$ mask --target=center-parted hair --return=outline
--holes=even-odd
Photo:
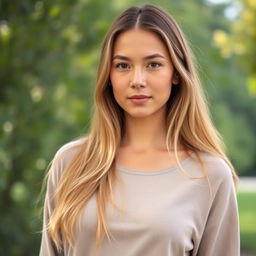
[[[175,71],[179,78],[179,84],[174,86],[167,104],[166,121],[167,130],[166,145],[168,150],[174,152],[178,164],[179,162],[177,151],[178,145],[182,145],[188,153],[193,151],[197,156],[197,160],[203,164],[198,153],[202,151],[218,156],[225,160],[232,170],[234,181],[237,182],[237,176],[225,153],[223,141],[212,123],[203,91],[199,81],[190,49],[181,30],[174,19],[162,9],[152,5],[145,5],[141,7],[131,7],[126,10],[114,21],[103,42],[100,56],[95,94],[95,102],[90,131],[75,156],[65,169],[58,183],[54,199],[55,208],[48,224],[48,229],[57,249],[61,250],[63,242],[73,245],[75,237],[75,227],[81,212],[91,197],[95,192],[97,196],[98,223],[95,240],[98,249],[104,236],[110,238],[105,213],[106,205],[109,201],[118,209],[113,198],[113,188],[117,178],[115,174],[115,158],[117,150],[125,133],[124,120],[124,112],[115,100],[110,82],[110,71],[112,63],[114,45],[117,38],[122,32],[132,29],[141,29],[150,31],[158,35],[167,48]],[[206,169],[201,177],[209,183]]]

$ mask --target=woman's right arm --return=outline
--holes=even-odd
[[[39,256],[60,256],[65,255],[62,253],[57,251],[57,250],[51,238],[47,229],[47,225],[49,221],[50,216],[52,212],[52,209],[48,198],[45,199],[44,209],[43,226],[41,243],[40,252]]]
[[[52,240],[48,231],[48,224],[53,212],[55,208],[54,198],[53,197],[56,190],[62,174],[66,166],[68,165],[85,141],[83,138],[78,140],[70,142],[61,147],[55,155],[52,162],[48,175],[47,186],[44,205],[42,237],[40,251],[40,256],[63,256],[65,252],[58,252]]]
[[[58,252],[51,238],[47,227],[48,227],[49,220],[51,215],[52,215],[54,208],[54,203],[53,196],[56,189],[60,174],[63,169],[63,162],[61,158],[58,153],[57,153],[54,158],[51,165],[49,172],[47,181],[47,185],[44,204],[43,215],[43,226],[41,244],[39,256],[60,256],[64,255],[63,252]]]

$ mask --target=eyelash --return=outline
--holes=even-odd
[[[115,68],[124,70],[128,69],[129,64],[127,63],[122,62],[120,63],[115,64]],[[158,68],[162,66],[162,64],[158,62],[151,62],[146,66],[153,69]],[[152,66],[150,67],[148,66],[152,65],[153,63],[153,68]]]
[[[120,69],[127,69],[128,64],[126,63],[117,63],[115,66],[115,68]],[[125,64],[126,67],[124,67]]]
[[[158,66],[156,67],[150,67],[153,68],[158,68],[162,66],[162,64],[158,62],[152,62],[148,64],[151,65],[153,64]]]

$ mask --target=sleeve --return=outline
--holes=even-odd
[[[58,177],[60,172],[63,168],[62,160],[58,158],[56,154],[53,160],[50,168],[47,182],[47,186],[44,205],[43,218],[43,227],[42,234],[40,251],[39,256],[61,256],[64,254],[59,252],[58,252],[53,242],[50,237],[49,233],[47,229],[47,225],[49,221],[49,219],[54,209],[54,204],[53,197],[59,177]]]
[[[218,178],[218,185],[214,188],[215,193],[210,209],[209,213],[199,246],[197,255],[200,256],[240,256],[240,245],[239,222],[237,200],[236,194],[230,169],[226,164],[221,166],[221,172],[217,172]]]

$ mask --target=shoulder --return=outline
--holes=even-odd
[[[79,138],[81,139],[74,140],[67,143],[61,146],[57,151],[55,155],[53,160],[56,161],[64,163],[62,164],[67,164],[74,156],[79,150],[84,143],[86,142],[86,138]]]
[[[232,177],[232,173],[230,168],[226,161],[222,158],[218,156],[213,155],[209,153],[203,152],[202,153],[201,151],[200,156],[204,163],[207,169],[209,175],[213,177],[211,178],[218,179],[228,179]]]
[[[196,176],[207,175],[211,184],[212,185],[217,188],[218,187],[222,184],[227,184],[225,185],[231,186],[233,183],[233,178],[231,169],[227,162],[222,158],[209,153],[203,152],[198,152],[198,154],[201,160],[203,165],[202,166],[196,157],[196,154],[193,154],[193,161],[191,165],[190,166],[190,172],[194,175]]]
[[[222,186],[224,186],[228,188],[233,186],[234,185],[232,173],[231,169],[227,162],[222,158],[218,156],[213,155],[209,153],[204,152],[200,152],[200,156],[204,164],[206,173],[208,175],[210,183],[217,189],[218,188]]]
[[[79,151],[86,141],[87,138],[81,138],[76,140],[68,142],[60,147],[55,154],[50,164],[50,168],[48,173],[49,179],[52,183],[56,185],[60,179],[61,176],[64,170],[73,158]]]

